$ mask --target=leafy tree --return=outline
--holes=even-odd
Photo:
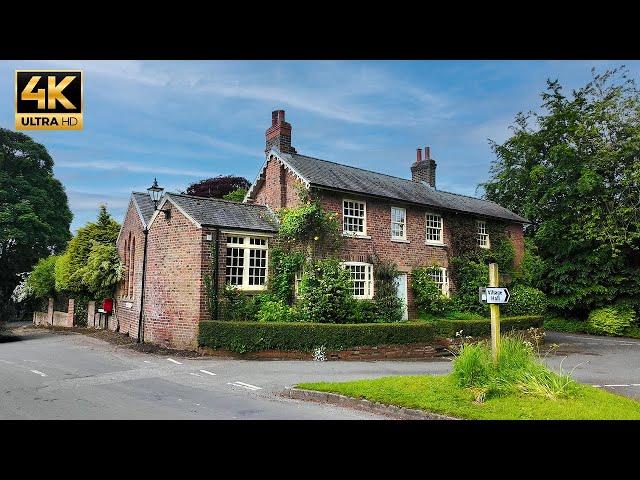
[[[242,202],[247,192],[247,188],[237,188],[237,189],[223,196],[223,199],[228,200],[240,202]]]
[[[85,288],[92,294],[94,298],[109,298],[113,296],[117,284],[122,280],[124,268],[120,260],[115,244],[103,244],[93,241],[93,245],[89,254],[86,265],[78,271],[78,276],[81,278]]]
[[[27,288],[31,296],[35,298],[47,298],[54,295],[55,291],[55,266],[59,256],[54,255],[40,259],[27,278],[26,282]]]
[[[248,190],[250,183],[246,178],[242,177],[229,175],[225,176],[220,175],[216,177],[203,180],[190,184],[186,190],[186,194],[202,197],[217,198],[223,198],[227,195],[240,189]]]
[[[24,134],[0,128],[0,318],[8,318],[11,308],[10,297],[15,287],[20,281],[18,274],[30,271],[38,259],[62,251],[71,236],[69,230],[72,215],[69,209],[66,194],[62,185],[53,175],[53,160],[43,145],[37,143]]]
[[[491,169],[492,178],[484,185],[486,197],[525,216],[534,223],[526,232],[534,241],[546,267],[539,284],[548,294],[552,306],[563,313],[583,316],[591,309],[608,304],[617,299],[633,298],[638,309],[640,298],[640,97],[633,80],[628,78],[626,69],[620,68],[599,74],[592,70],[593,78],[585,86],[565,95],[559,81],[548,80],[546,91],[542,93],[541,113],[518,114],[512,127],[513,135],[503,144],[491,143],[496,156]]]
[[[99,284],[92,281],[85,282],[90,277],[86,277],[89,259],[93,249],[98,245],[114,246],[119,232],[120,226],[108,213],[105,206],[101,204],[97,222],[89,222],[83,227],[79,228],[75,236],[70,240],[67,248],[55,265],[55,287],[57,291],[80,295],[97,294],[97,292],[91,289]],[[106,251],[99,251],[95,255],[103,259]],[[112,263],[113,268],[117,267],[116,263]],[[116,275],[115,270],[112,274]]]

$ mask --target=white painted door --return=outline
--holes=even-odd
[[[395,280],[398,298],[403,302],[403,320],[408,320],[408,309],[407,286],[407,273],[402,273],[395,277]]]

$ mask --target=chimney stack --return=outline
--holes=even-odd
[[[416,157],[416,162],[411,166],[412,180],[418,182],[425,182],[432,187],[435,188],[436,184],[436,162],[430,156],[430,147],[425,145],[424,152],[424,160],[422,157],[422,150],[418,147]]]
[[[269,151],[273,148],[283,153],[297,153],[295,148],[291,147],[291,135],[292,125],[285,121],[285,110],[276,110],[272,112],[272,124],[265,132],[266,140],[265,152]]]

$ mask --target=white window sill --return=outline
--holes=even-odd
[[[410,243],[410,241],[406,239],[396,238],[391,238],[392,243],[393,242],[402,243]]]
[[[370,239],[373,237],[366,235],[355,235],[357,234],[343,232],[342,236],[346,238],[366,239]]]
[[[446,247],[447,245],[441,242],[431,242],[427,241],[426,243],[425,241],[425,245],[432,246],[442,247]]]

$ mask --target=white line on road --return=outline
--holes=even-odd
[[[261,387],[257,387],[257,386],[238,381],[231,383],[227,383],[230,385],[238,386],[251,390],[258,390],[262,389]]]
[[[175,364],[182,365],[182,363],[175,360],[171,358],[167,358],[167,360]]]
[[[216,373],[210,372],[211,371],[200,369],[202,370],[198,370],[201,372],[209,375],[214,376],[216,375]]]
[[[592,385],[593,387],[597,388],[601,388],[601,386],[599,385],[594,385],[596,384]]]
[[[39,375],[43,377],[47,377],[47,374],[44,373],[40,371],[36,370],[30,370],[31,372]]]
[[[197,373],[189,372],[189,374],[194,376],[201,377],[201,375]]]
[[[144,363],[146,363],[150,364],[151,362],[147,360],[144,360]]]
[[[607,384],[609,385],[604,385],[604,387],[628,387],[631,385],[627,384]]]

